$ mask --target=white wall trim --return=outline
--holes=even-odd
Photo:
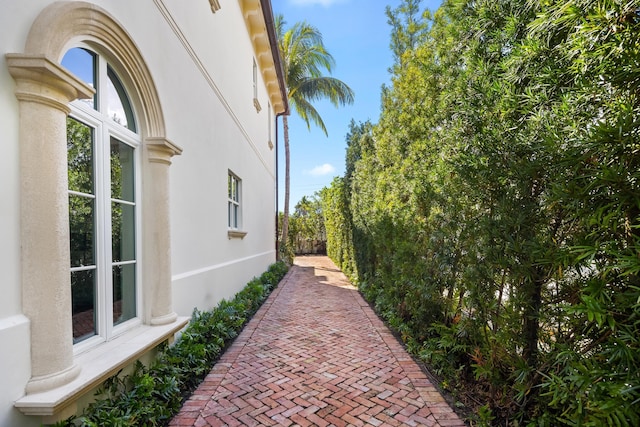
[[[176,281],[208,272],[240,263],[271,254],[275,254],[275,250],[271,250],[269,251],[263,252],[246,257],[229,261],[190,271],[172,276],[172,281]]]
[[[0,318],[0,331],[7,330],[18,326],[24,324],[28,324],[30,323],[29,319],[25,316],[21,314],[16,315],[4,318]]]

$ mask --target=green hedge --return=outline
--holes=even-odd
[[[640,10],[637,1],[603,0],[445,0],[435,13],[423,13],[419,0],[401,0],[397,8],[387,8],[393,58],[391,84],[382,90],[380,120],[374,125],[352,123],[347,136],[345,174],[322,193],[329,254],[340,267],[354,275],[360,291],[398,332],[409,348],[442,379],[440,383],[472,412],[472,425],[501,426],[640,426],[640,182]]]
[[[191,321],[175,345],[164,348],[149,368],[138,361],[133,372],[125,376],[116,375],[107,380],[96,394],[97,400],[89,405],[80,417],[73,417],[55,425],[62,427],[67,426],[113,427],[120,426],[165,426],[177,414],[183,403],[192,393],[210,371],[216,361],[255,313],[286,273],[288,268],[283,262],[273,264],[258,278],[254,278],[231,301],[223,300],[214,310],[202,312],[195,309]]]

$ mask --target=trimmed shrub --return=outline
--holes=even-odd
[[[222,300],[217,307],[210,311],[202,311],[194,310],[191,321],[175,345],[164,347],[149,368],[137,361],[132,373],[127,375],[117,374],[106,381],[96,393],[97,400],[89,405],[80,417],[72,417],[55,425],[59,427],[71,426],[102,427],[147,426],[165,426],[180,409],[185,400],[189,397],[210,371],[218,358],[232,342],[288,271],[287,265],[282,262],[273,264],[258,278],[254,278],[231,300]]]

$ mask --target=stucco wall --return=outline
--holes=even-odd
[[[273,138],[274,124],[269,128],[269,102],[263,76],[258,72],[258,97],[262,110],[258,113],[253,103],[253,47],[237,0],[221,1],[221,9],[213,14],[207,0],[189,2],[189,7],[181,0],[167,0],[118,2],[97,0],[92,2],[104,9],[124,27],[144,58],[157,90],[164,116],[167,138],[183,149],[182,155],[173,157],[170,169],[170,193],[172,280],[173,309],[180,315],[190,315],[194,307],[208,309],[240,290],[248,280],[264,271],[275,259],[274,239],[275,217],[275,154],[268,144]],[[23,415],[13,407],[13,402],[24,394],[24,388],[31,375],[30,362],[29,320],[22,315],[20,244],[20,191],[18,103],[14,94],[15,84],[7,69],[5,54],[23,52],[28,31],[41,10],[53,2],[42,0],[23,2],[0,0],[0,26],[2,33],[0,41],[0,127],[2,131],[2,155],[0,159],[0,267],[2,271],[0,309],[0,426],[37,426],[41,420]],[[243,239],[227,237],[227,174],[229,170],[242,179],[242,230],[248,232]]]
[[[9,73],[4,53],[23,51],[27,33],[39,10],[46,2],[33,2],[28,6],[22,2],[0,0],[0,26],[2,33],[0,40],[0,126],[2,133],[1,141],[0,170],[0,262],[2,296],[0,302],[0,372],[0,426],[40,426],[40,420],[24,416],[17,410],[13,408],[13,402],[24,394],[25,385],[31,376],[30,361],[29,320],[22,313],[20,250],[20,184],[18,130],[19,126],[18,102],[14,94],[15,84]]]
[[[171,16],[183,31],[180,35],[172,34],[164,40],[175,55],[169,61],[185,65],[180,67],[164,67],[156,82],[165,110],[168,136],[184,149],[181,156],[174,158],[171,175],[172,254],[174,307],[179,315],[189,315],[196,306],[200,309],[212,308],[220,299],[230,297],[254,276],[260,274],[275,258],[274,243],[275,153],[268,145],[268,101],[262,77],[258,74],[258,98],[263,109],[257,113],[253,103],[252,67],[254,55],[240,9],[224,5],[215,15],[206,10],[209,2],[202,2],[203,10],[196,15],[187,12],[179,0],[165,1]],[[242,239],[227,239],[227,177],[229,169],[242,179],[242,230],[248,234]],[[163,63],[169,60],[166,54],[156,50],[148,61]]]

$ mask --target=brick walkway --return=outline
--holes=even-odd
[[[417,365],[328,257],[298,257],[294,266],[228,350],[224,354],[208,376],[172,421],[170,426],[373,426],[465,426],[452,410]]]

